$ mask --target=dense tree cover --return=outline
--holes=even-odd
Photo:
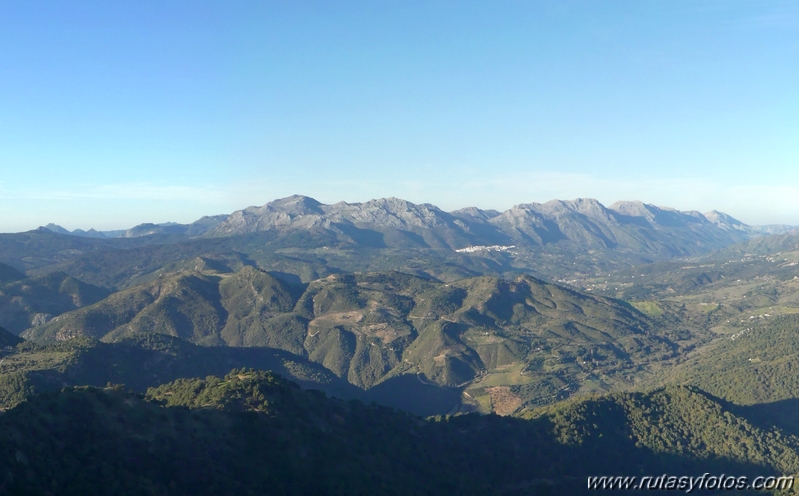
[[[645,447],[655,453],[690,457],[694,466],[699,459],[710,471],[731,460],[767,467],[774,467],[785,473],[792,473],[799,469],[799,438],[794,430],[762,429],[763,417],[748,418],[745,412],[735,405],[716,398],[694,387],[670,387],[643,393],[615,393],[589,400],[574,400],[524,413],[525,418],[549,418],[553,423],[560,440],[569,445],[580,446],[600,442],[602,438],[608,438],[605,454],[623,451],[624,443],[615,444],[625,436],[637,447]]]
[[[66,385],[75,386],[85,385],[102,386],[108,383],[124,383],[134,391],[144,393],[147,389],[179,378],[223,374],[233,367],[250,367],[274,370],[306,387],[313,387],[342,398],[357,398],[363,393],[319,365],[287,352],[265,348],[201,347],[177,338],[156,334],[141,334],[113,343],[104,343],[84,338],[75,339],[44,346],[26,341],[7,351],[0,365],[0,409],[8,409],[36,393],[59,390]]]
[[[18,277],[7,277],[3,280],[2,267],[0,265],[0,325],[17,335],[33,325],[41,325],[59,314],[94,303],[108,296],[110,292],[106,289],[87,284],[62,272],[53,272],[43,276],[34,278]]]
[[[526,418],[468,415],[423,419],[375,404],[330,399],[320,392],[305,391],[269,372],[240,368],[222,378],[184,379],[149,390],[146,396],[126,392],[122,386],[67,388],[60,392],[40,394],[0,416],[0,477],[11,494],[561,494],[583,494],[587,475],[701,474],[710,470],[747,476],[798,471],[795,437],[779,430],[761,430],[702,392],[688,388],[670,388],[643,394],[617,395],[577,401],[532,412]]]
[[[752,321],[735,334],[727,337],[716,346],[682,364],[663,378],[663,382],[695,385],[713,394],[742,405],[749,405],[757,403],[767,403],[799,397],[799,315],[788,315]]]

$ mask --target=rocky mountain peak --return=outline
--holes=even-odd
[[[624,215],[636,217],[643,217],[649,219],[653,219],[655,215],[655,211],[660,210],[655,206],[650,204],[646,204],[640,201],[634,200],[636,201],[618,201],[610,205],[608,208],[609,209]]]
[[[516,205],[502,213],[470,207],[448,213],[434,205],[426,203],[417,204],[397,197],[379,198],[363,202],[325,204],[307,196],[296,195],[273,201],[259,207],[249,207],[227,215],[207,219],[185,234],[212,237],[230,236],[270,230],[284,231],[310,229],[328,231],[330,238],[359,243],[366,239],[378,245],[382,243],[457,249],[473,246],[541,246],[561,242],[594,249],[620,249],[659,254],[687,254],[723,246],[745,239],[753,234],[746,226],[739,229],[725,228],[696,211],[686,212],[636,201],[622,201],[606,207],[596,199],[582,198]],[[414,232],[413,236],[397,235],[396,231]],[[727,219],[716,213],[715,219]]]
[[[498,216],[501,212],[494,210],[483,210],[476,207],[467,207],[450,212],[450,215],[458,218],[476,220],[481,220],[485,221]]]
[[[86,231],[81,229],[77,229],[70,231],[57,224],[51,223],[39,228],[39,230],[43,230],[55,233],[60,234],[92,238],[106,238],[105,234],[94,229],[93,228]]]
[[[43,226],[43,228],[55,233],[62,234],[72,234],[71,232],[59,225],[52,223],[50,223],[45,226]]]
[[[704,216],[707,220],[721,228],[727,230],[731,230],[746,231],[749,227],[749,226],[727,214],[716,210],[712,210],[704,214]]]
[[[450,215],[431,204],[415,204],[399,198],[391,197],[371,200],[361,204],[353,204],[347,212],[341,212],[341,218],[357,224],[380,224],[389,227],[409,226],[426,228],[445,227],[450,224]]]
[[[670,227],[679,227],[694,224],[709,224],[708,220],[700,213],[695,211],[681,211],[668,207],[660,207],[638,201],[618,201],[607,208],[627,217],[640,218],[653,226]]]
[[[259,207],[253,206],[240,211],[257,215],[263,215],[267,213],[282,213],[291,216],[322,214],[320,207],[323,204],[312,198],[301,195],[293,195],[285,198],[275,200]]]

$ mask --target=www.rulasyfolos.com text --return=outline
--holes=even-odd
[[[750,478],[746,476],[716,475],[706,473],[699,476],[672,476],[665,474],[658,476],[598,476],[588,477],[588,490],[676,490],[688,493],[700,490],[761,490],[792,489],[794,481],[794,476],[761,476]]]

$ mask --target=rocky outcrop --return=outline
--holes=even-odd
[[[595,199],[554,200],[544,203],[519,204],[502,213],[470,207],[448,213],[431,204],[416,204],[397,198],[376,199],[361,203],[340,202],[329,206],[306,196],[295,195],[256,207],[250,207],[233,213],[205,234],[210,237],[230,236],[269,230],[283,231],[314,228],[349,234],[351,229],[375,231],[379,237],[396,231],[420,234],[419,246],[441,246],[458,249],[479,245],[516,245],[522,247],[541,246],[556,243],[574,243],[589,249],[619,249],[633,252],[674,256],[695,254],[723,247],[754,235],[756,230],[725,214],[713,211],[706,216],[696,211],[684,211],[633,201],[617,202],[607,208]]]

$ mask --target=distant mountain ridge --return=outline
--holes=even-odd
[[[104,233],[97,231],[94,229],[89,229],[87,232],[81,229],[77,229],[70,231],[57,224],[51,223],[44,226],[39,229],[45,229],[58,234],[63,234],[77,236],[81,237],[98,238],[104,238],[108,237]]]
[[[225,215],[206,216],[190,224],[141,224],[125,231],[68,231],[54,224],[43,227],[53,232],[91,237],[138,237],[156,234],[191,237],[218,238],[268,231],[306,231],[335,233],[377,247],[460,249],[472,246],[512,245],[525,249],[559,243],[571,244],[588,249],[607,249],[659,257],[685,256],[709,252],[761,235],[787,232],[791,226],[750,226],[724,213],[714,210],[703,214],[697,211],[683,211],[636,201],[619,201],[607,207],[595,199],[554,200],[544,203],[519,204],[503,212],[469,207],[449,212],[427,203],[417,204],[398,198],[382,198],[360,203],[339,202],[327,205],[307,196],[295,195],[258,206],[253,206]]]
[[[273,230],[312,229],[349,233],[354,230],[378,231],[385,239],[397,232],[414,233],[420,247],[459,249],[474,245],[514,245],[522,247],[542,246],[560,242],[575,243],[588,248],[612,249],[659,255],[690,255],[724,247],[762,233],[760,229],[749,226],[724,213],[712,211],[705,214],[695,211],[681,211],[636,201],[617,202],[607,207],[595,199],[555,200],[544,203],[519,204],[503,212],[472,207],[446,212],[431,204],[416,204],[397,198],[383,198],[361,203],[340,202],[330,205],[323,204],[312,198],[296,195],[268,203],[259,207],[250,207],[235,212],[203,234],[204,237],[221,237]]]
[[[75,236],[95,238],[116,238],[118,237],[127,238],[144,236],[156,234],[172,234],[192,236],[196,236],[204,233],[229,216],[226,215],[218,215],[214,216],[205,216],[198,220],[190,224],[182,224],[171,222],[157,224],[149,223],[143,223],[126,230],[97,231],[93,228],[86,231],[79,229],[70,231],[57,224],[51,223],[39,228],[55,233]]]

